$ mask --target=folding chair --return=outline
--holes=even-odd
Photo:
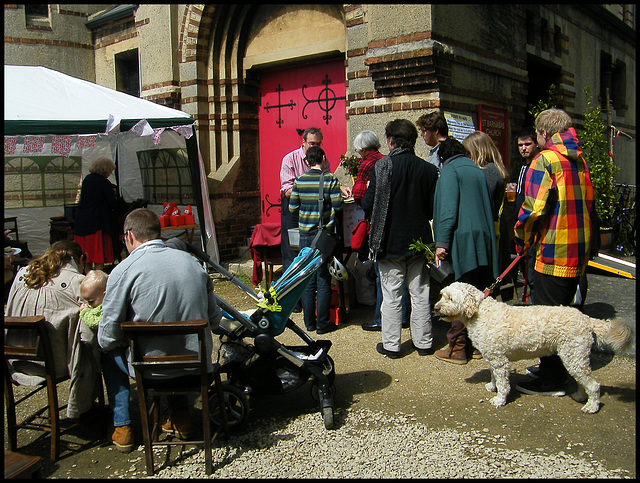
[[[206,348],[206,332],[209,328],[206,319],[169,322],[124,322],[120,326],[129,339],[131,362],[135,372],[145,450],[147,473],[150,477],[154,475],[153,446],[176,445],[203,445],[204,449],[207,475],[212,473],[212,459],[211,442],[218,436],[219,430],[212,436],[209,403],[209,389],[217,390],[217,401],[223,404],[221,428],[227,436],[226,406],[222,389],[219,364],[213,363],[213,373],[207,373],[207,358],[211,357]],[[165,395],[192,394],[200,394],[202,401],[202,424],[203,436],[202,440],[179,441],[159,441],[158,437],[161,430],[161,421],[159,417],[160,398]],[[149,355],[143,354],[141,348],[141,338],[153,338],[158,341],[160,337],[197,334],[199,351],[192,354]],[[177,369],[190,369],[196,369],[193,375],[161,380],[145,377],[147,373],[159,374],[166,373],[171,374]]]
[[[17,451],[17,429],[26,429],[47,432],[51,434],[51,461],[57,461],[60,454],[60,436],[62,432],[60,424],[60,409],[64,409],[66,405],[59,408],[57,389],[57,384],[68,380],[69,376],[56,377],[52,351],[48,335],[45,317],[41,315],[18,317],[4,317],[4,328],[14,331],[21,331],[24,335],[20,340],[32,340],[19,346],[7,344],[5,332],[4,356],[5,362],[4,380],[8,434],[11,451]],[[18,385],[11,376],[9,361],[15,359],[44,363],[44,373],[45,382],[16,401],[14,396],[13,385]],[[16,417],[16,406],[42,390],[47,389],[48,404],[18,423]],[[101,408],[105,408],[104,394],[101,377],[97,380],[99,385],[98,400]],[[65,428],[65,432],[78,426],[78,422]],[[48,409],[48,418],[42,415]]]

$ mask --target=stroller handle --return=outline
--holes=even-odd
[[[188,244],[176,237],[175,237],[165,241],[165,243],[168,247],[192,253],[197,258],[204,263],[207,263],[233,283],[247,294],[253,298],[257,303],[261,301],[253,289],[249,287],[214,260],[206,253],[200,249],[190,244]]]

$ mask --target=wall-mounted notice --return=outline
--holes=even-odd
[[[449,129],[450,136],[461,142],[470,134],[476,130],[473,120],[471,116],[447,112],[443,112]]]

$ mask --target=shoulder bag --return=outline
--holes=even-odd
[[[323,224],[323,212],[324,196],[323,192],[324,184],[324,172],[322,172],[320,176],[319,187],[319,197],[318,202],[320,218],[319,221],[319,229],[311,244],[311,248],[318,249],[322,258],[326,260],[334,255],[342,246],[342,238],[336,233],[327,229]]]

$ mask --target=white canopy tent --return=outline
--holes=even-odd
[[[194,119],[186,113],[141,99],[39,66],[5,66],[4,121],[5,155],[5,217],[17,216],[21,241],[28,241],[31,253],[40,254],[49,247],[49,218],[63,214],[63,204],[76,201],[68,198],[71,190],[75,196],[78,182],[89,172],[90,165],[97,157],[105,155],[113,159],[117,167],[114,182],[118,187],[121,197],[127,202],[141,200],[150,201],[149,208],[159,212],[163,202],[181,202],[173,199],[159,199],[149,181],[161,173],[177,173],[179,170],[167,171],[165,166],[148,161],[145,166],[143,159],[160,159],[159,152],[174,152],[183,163],[189,178],[203,247],[213,259],[219,260],[219,255],[204,168],[194,133]],[[50,193],[48,179],[58,182],[55,193]],[[39,169],[41,176],[26,176]],[[54,177],[64,178],[66,173],[76,173],[61,181]]]

